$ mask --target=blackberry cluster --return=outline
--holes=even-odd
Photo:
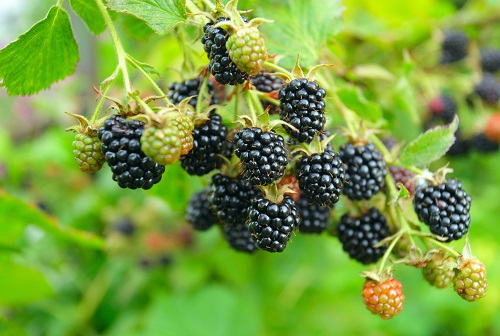
[[[446,64],[455,62],[460,60],[466,57],[468,53],[469,40],[467,35],[461,32],[455,31],[449,31],[445,33],[444,39],[442,45],[442,52],[440,62],[442,64]]]
[[[224,152],[227,135],[227,127],[223,125],[221,116],[215,112],[210,113],[209,119],[194,128],[192,135],[194,140],[193,147],[189,153],[181,158],[181,165],[188,174],[193,175],[204,175],[219,167],[222,162],[220,155],[231,156]]]
[[[230,247],[238,251],[242,252],[253,253],[257,249],[255,241],[252,238],[249,232],[248,225],[244,224],[234,226],[225,224],[223,227],[223,234]]]
[[[271,252],[281,252],[284,250],[293,230],[298,226],[298,216],[295,203],[291,196],[284,196],[283,201],[279,204],[274,203],[262,196],[256,196],[252,201],[248,213],[248,220],[249,232],[259,248]]]
[[[415,212],[420,220],[429,226],[432,233],[445,238],[449,241],[461,239],[467,232],[470,225],[470,213],[471,197],[462,188],[462,184],[458,181],[454,179],[448,179],[447,181],[436,186],[429,186],[417,189],[413,200]]]
[[[276,76],[271,73],[265,72],[261,72],[256,75],[251,77],[251,82],[259,92],[268,93],[276,92],[281,89],[282,89],[284,84],[284,80]],[[261,104],[264,110],[269,108],[269,114],[276,114],[280,112],[279,107],[273,104],[263,100],[261,100]]]
[[[225,175],[217,174],[212,177],[211,203],[213,210],[222,224],[228,224],[234,226],[244,224],[248,214],[248,210],[251,200],[261,193],[246,180],[242,179],[234,179]]]
[[[480,132],[480,133],[475,134],[469,141],[470,148],[475,149],[477,152],[482,153],[490,153],[495,152],[499,150],[499,146],[498,142],[492,141],[488,138],[484,132]]]
[[[296,166],[296,177],[299,182],[299,187],[301,191],[301,195],[314,204],[318,205],[331,207],[338,202],[340,197],[346,176],[343,163],[339,157],[334,152],[327,151],[320,154],[313,154],[310,156],[304,156],[297,161]]]
[[[485,50],[481,50],[480,55],[481,53],[481,63],[482,71],[485,72],[494,73],[500,70],[500,50],[496,49],[487,49]]]
[[[199,77],[191,79],[181,82],[171,82],[168,87],[169,91],[168,91],[167,95],[171,102],[176,105],[188,97],[195,96],[189,100],[189,104],[196,108],[198,99],[197,95],[198,96],[200,92],[202,81]],[[213,83],[209,80],[207,83],[207,89],[208,93],[211,97],[210,103],[211,105],[220,103],[214,94],[215,92]]]
[[[485,103],[490,104],[496,104],[500,99],[500,83],[494,75],[490,74],[486,74],[479,83],[475,86],[474,91]]]
[[[448,123],[452,122],[454,118],[457,113],[457,106],[453,98],[445,94],[442,94],[429,102],[429,111],[431,112],[432,116],[437,118],[448,124]]]
[[[389,228],[385,217],[381,214],[377,208],[371,208],[365,213],[359,216],[352,216],[348,214],[344,214],[341,218],[340,223],[337,227],[338,237],[342,244],[344,251],[348,253],[350,257],[364,264],[368,264],[376,262],[382,257],[386,250],[386,246],[374,247],[378,243],[390,235]]]
[[[103,126],[99,129],[98,136],[102,143],[102,151],[113,174],[113,180],[117,182],[120,187],[134,189],[140,188],[145,189],[149,189],[161,180],[165,167],[158,164],[147,157],[141,149],[140,139],[143,133],[145,125],[142,121],[132,120],[127,121],[123,116],[117,115],[113,115],[105,121]]]
[[[194,229],[198,231],[205,231],[212,227],[214,224],[218,223],[218,219],[214,214],[211,208],[210,195],[210,188],[206,188],[192,195],[187,206],[185,218],[187,222],[191,224]]]
[[[240,158],[243,168],[242,176],[246,179],[253,185],[267,185],[275,181],[283,176],[288,160],[283,137],[277,134],[273,131],[265,132],[261,129],[256,127],[250,128],[243,128],[234,136],[235,152],[238,158]]]
[[[228,84],[232,85],[241,84],[248,79],[248,74],[242,72],[230,58],[226,47],[226,43],[229,36],[225,30],[221,28],[213,28],[213,25],[220,22],[229,20],[229,18],[221,17],[214,22],[206,23],[203,29],[204,34],[201,40],[204,46],[204,49],[210,61],[208,67],[209,70],[219,84]],[[246,22],[245,17],[244,20]]]
[[[344,185],[343,192],[349,199],[354,200],[370,199],[374,195],[385,188],[385,177],[387,173],[386,164],[381,153],[372,142],[365,145],[357,145],[348,143],[341,146],[339,150],[340,157],[346,166],[346,181]]]
[[[286,131],[294,138],[300,142],[309,142],[313,139],[314,135],[322,131],[324,127],[326,120],[324,115],[325,111],[325,107],[324,98],[326,94],[325,90],[315,81],[309,81],[304,77],[299,79],[294,79],[280,90],[278,96],[280,103],[280,116],[282,120],[297,128],[297,131],[285,126]]]
[[[302,197],[296,202],[298,214],[299,212],[299,232],[304,233],[314,233],[319,234],[323,232],[328,226],[328,221],[330,217],[331,213],[331,208],[324,206],[319,206],[309,202],[306,198]]]

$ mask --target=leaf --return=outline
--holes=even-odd
[[[285,56],[282,61],[283,66],[292,67],[295,61],[296,55],[300,53],[301,61],[301,65],[305,67],[317,64],[323,49],[327,41],[342,29],[342,21],[341,16],[343,8],[340,0],[311,1],[307,0],[299,0],[284,2],[268,1],[259,3],[258,12],[259,16],[275,20],[274,23],[263,24],[260,28],[264,35],[267,45],[270,49],[270,53],[276,53]]]
[[[153,30],[143,21],[139,19],[134,16],[125,14],[121,15],[122,19],[121,23],[123,28],[125,32],[128,36],[141,42],[145,42],[153,35]]]
[[[352,68],[352,73],[358,77],[362,78],[375,79],[379,79],[388,81],[392,81],[395,79],[393,74],[391,73],[385,68],[378,64],[361,64]]]
[[[129,55],[127,55],[127,60],[131,65],[137,69],[141,69],[147,73],[152,74],[159,76],[160,76],[160,74],[158,70],[152,66],[146,63],[141,62]]]
[[[185,4],[185,0],[109,0],[107,6],[111,9],[120,12],[130,14],[144,21],[159,35],[164,35],[171,31],[174,27],[187,21]]]
[[[28,334],[15,323],[11,321],[7,320],[3,318],[0,318],[0,335],[7,336],[28,336]]]
[[[340,89],[337,94],[342,101],[348,108],[352,110],[361,117],[370,121],[375,122],[379,121],[382,117],[382,111],[379,105],[373,102],[368,101],[364,96],[362,92],[359,87],[350,86]]]
[[[99,10],[94,1],[84,0],[70,0],[71,7],[85,23],[91,32],[97,35],[103,32],[106,28],[104,20]]]
[[[438,126],[429,130],[422,134],[417,138],[406,146],[403,150],[400,157],[400,163],[404,166],[425,166],[437,160],[443,156],[453,144],[455,140],[454,134],[457,130],[458,126],[458,118],[455,117],[454,121],[448,125],[444,126]]]
[[[75,229],[67,226],[61,226],[54,217],[49,216],[34,206],[12,196],[0,190],[0,243],[12,247],[16,246],[15,242],[21,235],[27,225],[32,224],[38,226],[49,233],[59,238],[71,241],[80,245],[97,249],[104,249],[104,243],[103,239],[93,234]]]
[[[78,47],[73,35],[68,15],[61,7],[53,6],[48,13],[47,17],[37,23],[27,32],[23,34],[16,40],[0,51],[0,76],[3,80],[8,93],[12,95],[29,95],[50,87],[53,83],[66,77],[74,72],[79,58]]]

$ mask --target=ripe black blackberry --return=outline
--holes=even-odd
[[[144,130],[145,124],[138,120],[126,120],[125,117],[118,115],[113,115],[105,121],[103,126],[99,129],[98,136],[102,143],[102,151],[105,156],[106,161],[111,168],[113,175],[113,180],[117,182],[120,187],[134,189],[138,188],[149,189],[161,180],[165,167],[158,164],[147,157],[141,149],[140,139]]]
[[[489,140],[485,133],[481,132],[482,133],[478,133],[472,137],[469,141],[470,148],[475,150],[480,153],[491,153],[495,152],[499,150],[499,143],[494,141]]]
[[[467,154],[469,152],[470,148],[470,143],[469,139],[465,139],[462,134],[459,128],[455,133],[455,141],[453,144],[448,150],[446,154],[452,156],[463,156]]]
[[[304,197],[310,202],[317,205],[331,207],[338,202],[340,197],[346,176],[344,166],[342,161],[337,154],[332,151],[324,151],[326,152],[313,154],[309,156],[304,156],[299,159],[296,164],[296,177],[299,182],[302,197]]]
[[[328,221],[330,217],[331,213],[331,208],[324,206],[319,206],[309,202],[305,197],[301,197],[296,203],[298,214],[299,212],[299,232],[304,233],[312,233],[319,234],[323,232],[328,226]]]
[[[320,133],[323,129],[326,121],[325,116],[325,107],[324,98],[326,94],[325,90],[315,81],[310,81],[305,78],[301,78],[293,80],[282,88],[279,92],[278,97],[280,101],[280,115],[281,119],[298,129],[297,131],[285,126],[285,130],[294,138],[300,142],[310,142],[313,138],[315,134]]]
[[[220,167],[222,160],[220,155],[224,155],[225,143],[227,135],[227,127],[223,125],[221,116],[215,112],[210,113],[209,119],[194,128],[192,135],[194,140],[193,147],[187,155],[181,157],[181,165],[188,174],[193,175],[204,175]]]
[[[223,227],[223,234],[230,247],[235,250],[243,252],[252,253],[257,249],[255,241],[252,238],[249,232],[247,224],[243,224],[235,226],[225,224]]]
[[[482,71],[485,72],[494,73],[500,70],[500,50],[498,49],[484,49],[486,50],[481,50],[481,63]]]
[[[341,146],[339,150],[340,157],[342,161],[346,166],[346,177],[343,192],[349,199],[354,200],[370,199],[374,195],[385,188],[385,177],[387,173],[386,164],[381,153],[372,142],[365,145],[348,143]]]
[[[468,53],[468,49],[469,41],[468,36],[462,32],[454,31],[446,31],[444,37],[444,39],[442,43],[440,64],[445,64],[452,63],[460,60],[466,57]]]
[[[381,214],[377,208],[370,208],[367,212],[357,216],[352,216],[348,214],[344,214],[341,218],[340,223],[336,229],[344,250],[354,259],[364,264],[374,263],[380,259],[386,251],[387,247],[383,245],[378,247],[373,247],[390,235],[389,228],[385,217]]]
[[[243,166],[242,176],[246,179],[253,185],[267,185],[275,181],[283,176],[288,160],[283,137],[271,130],[266,132],[256,126],[251,128],[243,128],[234,136],[235,152],[236,156],[240,159]]]
[[[276,92],[277,95],[278,90],[282,89],[284,84],[284,80],[276,76],[271,73],[265,72],[261,72],[256,75],[251,77],[251,82],[255,87],[259,91],[265,93],[269,93]],[[275,105],[264,100],[261,100],[261,104],[264,110],[269,107],[269,114],[278,114],[280,110],[278,106]]]
[[[281,252],[284,250],[293,230],[298,226],[298,215],[296,205],[291,196],[284,196],[282,202],[278,204],[270,201],[260,194],[252,200],[248,215],[248,222],[249,232],[259,248],[271,252]]]
[[[452,122],[457,112],[457,106],[453,98],[445,94],[441,94],[441,95],[435,98],[429,102],[428,107],[431,114],[437,118],[442,120],[444,123],[448,123]]]
[[[248,210],[252,198],[261,193],[246,180],[237,178],[232,178],[228,176],[220,174],[216,174],[212,178],[211,200],[212,208],[219,220],[223,224],[228,224],[234,226],[244,224],[248,216]]]
[[[189,99],[189,104],[196,108],[198,99],[197,95],[198,96],[200,92],[202,80],[198,77],[181,82],[171,82],[169,85],[169,90],[167,95],[171,102],[176,105],[185,99],[192,96],[197,96]],[[207,83],[207,89],[208,93],[211,97],[210,102],[211,105],[220,103],[215,95],[215,91],[213,83],[209,80]]]
[[[226,43],[229,36],[225,30],[221,28],[213,28],[213,25],[220,22],[229,20],[228,18],[222,17],[213,22],[208,23],[203,27],[204,34],[201,40],[210,62],[208,68],[210,72],[219,84],[228,84],[232,85],[241,84],[248,79],[248,74],[242,72],[230,58],[226,47]]]
[[[435,186],[431,185],[424,187],[418,188],[415,194],[413,202],[415,211],[419,219],[430,227],[431,232],[447,239],[447,241],[457,240],[463,237],[468,231],[470,224],[470,213],[471,197],[462,188],[462,184],[458,181],[454,179],[449,179],[445,182]]]
[[[485,74],[479,83],[475,86],[474,91],[483,101],[488,104],[496,104],[500,99],[500,83],[494,75],[490,74]]]
[[[191,224],[194,229],[198,231],[205,231],[212,227],[214,224],[218,223],[218,220],[211,208],[210,195],[210,189],[208,187],[192,195],[187,206],[185,218],[187,222]]]

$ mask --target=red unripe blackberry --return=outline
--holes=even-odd
[[[189,104],[196,108],[199,94],[201,89],[202,81],[199,77],[180,82],[171,82],[168,87],[169,89],[167,95],[172,104],[178,105],[182,100],[192,96],[197,96],[190,99]],[[220,103],[218,99],[215,95],[214,85],[211,81],[207,81],[207,89],[208,93],[211,97],[210,102],[211,105]]]
[[[265,133],[262,129],[255,127],[250,128],[243,128],[234,136],[235,152],[236,156],[240,159],[243,166],[243,171],[242,176],[246,179],[253,185],[267,185],[277,180],[283,176],[288,162],[287,153],[285,149],[284,140],[282,136],[277,134],[271,130]]]
[[[500,99],[500,82],[494,75],[490,74],[485,74],[479,83],[475,86],[474,91],[482,100],[484,103],[493,105],[497,103]]]
[[[497,141],[493,141],[488,138],[484,132],[481,132],[476,134],[471,138],[470,138],[468,142],[471,149],[473,149],[480,153],[490,153],[498,151],[499,147],[499,143]]]
[[[396,166],[388,166],[389,171],[395,183],[401,183],[407,189],[409,193],[413,196],[415,192],[416,182],[414,179],[415,175],[415,174],[406,169],[402,167]]]
[[[387,249],[385,245],[374,247],[381,241],[390,235],[389,229],[386,218],[381,214],[377,208],[370,208],[367,212],[357,216],[353,216],[348,214],[343,215],[336,229],[339,239],[342,244],[344,251],[348,253],[350,257],[364,264],[369,264],[378,261],[383,255]]]
[[[213,212],[211,208],[210,195],[210,189],[208,187],[192,195],[187,206],[185,218],[187,222],[191,224],[194,229],[198,231],[205,231],[212,227],[214,224],[218,223],[218,219]]]
[[[140,139],[144,131],[145,123],[138,120],[126,120],[124,116],[114,115],[105,121],[103,126],[99,129],[98,136],[102,143],[102,151],[113,174],[113,180],[117,182],[120,187],[134,189],[139,188],[148,189],[160,181],[165,168],[148,158],[141,149]]]
[[[339,150],[340,157],[342,161],[346,166],[345,173],[346,177],[344,185],[343,192],[349,199],[354,200],[370,199],[371,197],[385,188],[385,177],[387,173],[386,166],[382,153],[377,149],[373,143],[369,143],[365,145],[361,144],[356,144],[348,143],[341,146]]]
[[[319,206],[309,202],[306,198],[302,197],[296,202],[297,209],[299,214],[299,232],[304,233],[312,233],[319,234],[323,232],[328,226],[328,222],[332,211],[329,207],[325,206]]]
[[[301,196],[305,198],[310,202],[317,205],[324,206],[333,207],[339,200],[342,190],[344,184],[345,176],[344,166],[339,156],[332,151],[325,151],[325,152],[308,156],[304,156],[299,159],[296,164],[296,177],[299,182],[299,186],[301,191]]]
[[[212,177],[211,198],[212,209],[222,224],[228,224],[234,226],[244,224],[248,217],[248,208],[253,197],[254,197],[261,192],[250,184],[247,180],[236,178],[232,178],[228,176],[220,174],[217,174]]]
[[[500,113],[496,112],[498,113],[493,113],[490,115],[485,128],[484,132],[486,136],[490,141],[499,142],[500,142]]]
[[[476,301],[484,297],[485,297],[488,284],[486,277],[486,268],[482,262],[474,258],[467,258],[459,257],[455,278],[453,279],[455,291],[464,299],[471,302]]]
[[[228,243],[231,248],[237,251],[249,253],[255,252],[257,248],[255,242],[251,236],[247,224],[243,224],[235,226],[225,224],[222,229],[224,237]]]
[[[450,257],[443,259],[443,257],[436,257],[429,261],[426,266],[422,270],[423,276],[426,281],[433,286],[441,289],[446,288],[451,286],[455,273],[453,269],[449,269],[445,267],[446,263],[450,263],[453,261]]]
[[[325,90],[315,81],[310,81],[305,78],[301,78],[293,80],[282,88],[279,92],[278,97],[280,101],[280,116],[282,120],[295,127],[297,131],[285,126],[285,130],[294,138],[300,142],[310,142],[313,138],[315,134],[320,133],[323,129],[326,121],[325,116],[325,105],[324,98],[326,94]]]
[[[277,99],[278,91],[282,89],[284,84],[284,80],[276,76],[271,73],[265,72],[261,72],[256,75],[251,77],[251,82],[259,92],[268,93],[276,92],[276,97],[272,97]],[[279,107],[271,103],[261,99],[261,103],[264,110],[269,107],[269,114],[276,114],[280,111]]]
[[[500,50],[498,49],[484,49],[486,50],[481,50],[481,65],[483,72],[495,73],[496,72],[500,70]]]
[[[226,45],[227,40],[229,37],[228,33],[222,28],[214,28],[213,25],[220,22],[230,20],[227,18],[221,17],[215,22],[206,23],[204,27],[204,34],[201,41],[204,45],[204,48],[210,61],[208,68],[210,72],[219,84],[228,84],[232,85],[241,84],[248,79],[248,74],[240,70],[230,58]]]
[[[445,182],[435,186],[431,185],[416,190],[413,202],[415,211],[419,219],[426,224],[430,226],[430,231],[439,236],[446,238],[448,241],[461,239],[467,232],[470,225],[470,213],[471,198],[462,187],[462,183],[454,179],[449,179]]]
[[[453,31],[445,32],[444,39],[442,43],[442,52],[440,62],[442,64],[446,64],[455,62],[460,60],[466,57],[468,53],[469,40],[467,35],[461,32]]]
[[[449,123],[452,122],[457,112],[457,106],[453,98],[445,94],[441,94],[441,95],[435,98],[428,103],[428,108],[432,115],[440,119],[445,123]]]
[[[300,196],[300,192],[299,183],[295,176],[293,175],[285,175],[277,184],[278,189],[280,189],[284,187],[286,187],[293,191],[294,192],[286,192],[283,194],[291,196],[294,200],[296,202],[299,200]]]
[[[402,286],[400,282],[394,278],[392,278],[387,280],[379,282],[371,279],[366,280],[363,286],[362,294],[363,300],[368,310],[374,314],[379,316],[383,319],[390,319],[399,314],[402,310],[405,297],[402,291]]]
[[[204,175],[220,167],[222,160],[220,156],[226,154],[224,151],[225,143],[227,135],[227,128],[223,125],[221,116],[215,112],[211,112],[208,120],[204,121],[202,124],[195,126],[192,134],[193,138],[193,147],[189,153],[181,158],[181,165],[188,174],[193,175]]]
[[[293,230],[298,226],[298,215],[295,203],[291,197],[285,195],[281,204],[274,203],[260,195],[253,199],[248,214],[248,222],[249,232],[259,248],[271,252],[281,252],[284,250]]]

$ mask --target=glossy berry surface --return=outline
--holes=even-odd
[[[101,148],[102,144],[98,137],[89,136],[89,135],[81,133],[77,133],[72,144],[74,158],[78,165],[79,169],[83,172],[92,173],[100,170],[102,166],[105,161],[105,158]]]
[[[379,316],[383,319],[390,319],[399,314],[402,310],[405,297],[402,291],[402,286],[400,282],[394,278],[393,278],[380,282],[380,283],[370,279],[366,280],[363,286],[362,295],[363,300],[368,310],[374,314]]]
[[[257,249],[255,241],[252,238],[249,232],[247,224],[243,224],[235,226],[225,224],[222,229],[224,237],[228,243],[231,248],[237,251],[249,253],[254,253]]]
[[[271,98],[277,99],[278,92],[282,89],[284,84],[284,80],[278,77],[271,73],[265,72],[261,72],[256,75],[251,77],[251,82],[255,87],[258,91],[272,95]],[[261,104],[264,110],[269,109],[269,114],[276,114],[280,112],[279,106],[273,104],[267,101],[261,99]]]
[[[137,189],[138,188],[149,189],[161,180],[165,168],[147,157],[141,149],[140,139],[144,130],[144,123],[137,120],[131,120],[127,121],[123,116],[115,115],[105,121],[103,126],[99,130],[98,136],[102,143],[102,151],[113,174],[113,180],[117,182],[120,187],[125,188]]]
[[[299,215],[299,232],[304,233],[310,233],[319,234],[323,232],[328,226],[328,222],[332,211],[329,207],[325,206],[319,206],[309,202],[307,199],[302,197],[296,202],[297,208]]]
[[[189,104],[196,108],[198,100],[198,96],[202,85],[202,79],[198,77],[180,82],[171,82],[168,87],[169,90],[167,94],[168,97],[171,102],[176,105],[180,103],[183,100],[192,97],[189,101]],[[207,83],[207,94],[211,96],[210,103],[211,105],[218,104],[219,101],[215,95],[214,84],[209,80]]]
[[[205,231],[211,228],[214,224],[218,223],[218,219],[213,212],[211,208],[210,195],[210,189],[206,188],[200,191],[199,191],[192,195],[187,205],[185,218],[187,222],[191,224],[194,229],[198,231]]]

